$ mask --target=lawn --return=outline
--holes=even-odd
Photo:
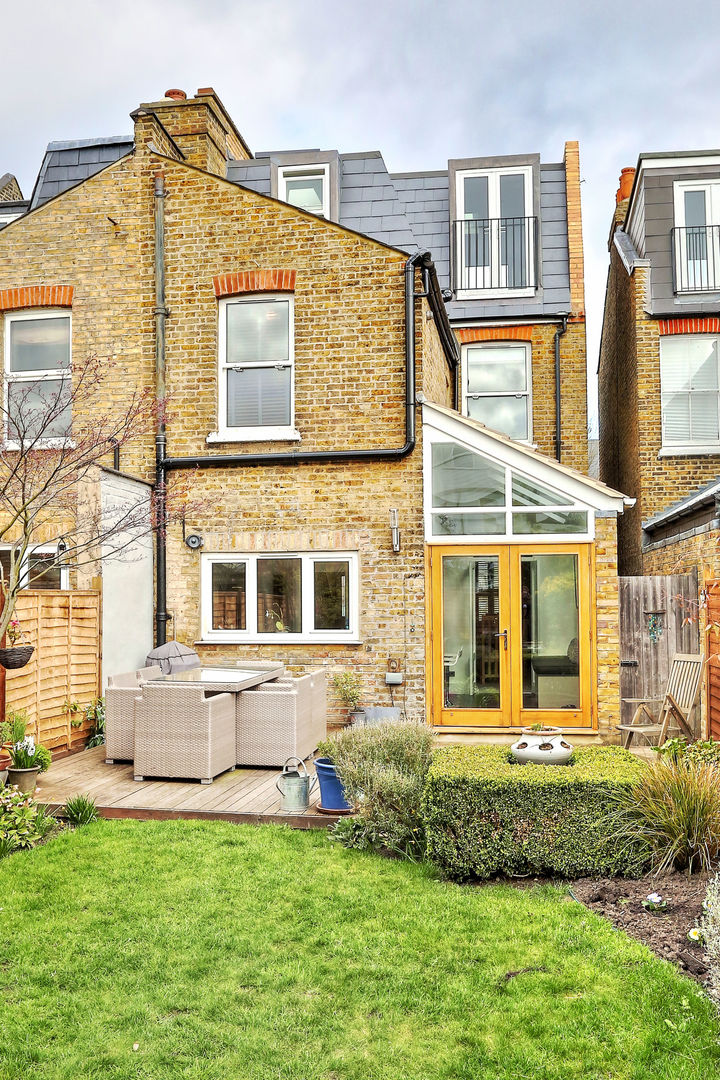
[[[554,888],[460,887],[435,880],[424,868],[352,852],[329,843],[323,833],[217,823],[99,822],[0,863],[0,990],[0,1077],[4,1080],[77,1080],[81,1078],[229,1080],[437,1080],[612,1080],[700,1080],[720,1069],[717,1025],[711,1005],[698,989],[668,965]]]

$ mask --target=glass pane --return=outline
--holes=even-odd
[[[10,551],[5,549],[0,551],[0,568],[2,571],[2,578],[6,583],[9,579],[11,566]]]
[[[12,382],[8,383],[8,435],[11,440],[28,442],[36,438],[63,438],[71,433],[71,413],[69,380],[57,379],[39,379],[32,381]]]
[[[587,513],[583,511],[547,511],[545,512],[514,512],[512,516],[513,522],[513,535],[532,535],[562,533],[587,533]]]
[[[227,427],[288,426],[291,422],[292,366],[278,367],[253,367],[242,370],[227,370]]]
[[[53,565],[56,557],[49,553],[44,554],[36,553],[28,557],[27,572],[24,579],[25,587],[32,589],[61,589],[61,571],[59,566]]]
[[[692,338],[680,336],[673,338],[663,339],[661,346],[661,379],[663,392],[682,391],[690,389],[717,389],[720,385],[718,374],[719,360],[718,339],[703,337]]]
[[[684,444],[690,442],[690,394],[666,394],[662,393],[662,418],[663,442],[667,444]]]
[[[444,705],[456,709],[500,708],[499,568],[497,556],[450,556],[443,558],[443,627]]]
[[[275,362],[289,359],[289,302],[284,300],[264,300],[259,301],[228,304],[226,308],[226,329],[227,333],[226,360],[227,364],[241,364],[255,362]]]
[[[500,176],[500,218],[523,218],[525,214],[525,198],[524,193],[525,183],[524,174],[509,174]]]
[[[525,347],[501,346],[467,348],[466,359],[468,393],[477,392],[524,392],[527,388],[527,355]]]
[[[287,178],[285,184],[287,202],[293,205],[316,214],[323,214],[323,176],[311,176]]]
[[[246,630],[246,564],[242,562],[221,563],[217,562],[212,564],[212,629]]]
[[[698,190],[694,191],[684,191],[685,227],[700,226],[705,226],[707,223],[706,208],[706,195],[704,190]]]
[[[445,535],[504,535],[506,530],[506,516],[504,512],[496,513],[464,514],[453,513],[432,515],[432,534],[438,536]]]
[[[488,186],[488,176],[464,177],[464,196],[463,215],[465,219],[484,220],[489,219]]]
[[[690,395],[691,431],[691,438],[693,442],[704,443],[717,443],[720,436],[718,425],[718,392],[710,393],[694,393]]]
[[[432,493],[433,507],[484,506],[505,506],[505,471],[503,467],[454,443],[435,443],[432,448]]]
[[[301,561],[296,558],[274,558],[272,559],[259,559],[257,565],[257,589],[258,633],[301,633]]]
[[[348,630],[350,626],[349,603],[349,562],[329,560],[314,562],[314,629],[319,630]]]
[[[522,651],[523,661],[523,708],[548,709],[579,708],[579,605],[577,556],[573,554],[534,554],[521,556]]]
[[[70,319],[66,316],[49,319],[35,319],[14,321],[10,321],[10,371],[15,372],[23,372],[35,370],[55,370],[70,367]]]
[[[565,505],[573,500],[559,495],[530,479],[513,472],[512,477],[512,506],[555,505]]]
[[[527,439],[528,435],[527,410],[527,400],[526,396],[512,397],[500,397],[489,396],[478,398],[469,398],[467,403],[468,415],[496,431],[505,434],[514,439]]]

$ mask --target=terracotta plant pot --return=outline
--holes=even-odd
[[[8,784],[17,786],[22,793],[32,794],[35,790],[40,767],[36,767],[24,769],[15,768],[11,766],[8,770],[7,781]]]
[[[544,730],[535,730],[531,728],[523,728],[521,737],[510,747],[513,758],[520,763],[527,762],[541,764],[563,765],[567,763],[573,751],[573,747],[564,739],[561,729],[547,726]]]
[[[0,785],[5,784],[7,777],[7,771],[11,764],[11,759],[10,755],[2,750],[0,750]]]

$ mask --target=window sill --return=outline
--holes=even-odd
[[[702,444],[694,445],[664,446],[658,451],[658,458],[678,456],[720,456],[720,443],[713,445]]]
[[[77,444],[72,440],[57,438],[40,439],[32,445],[26,445],[24,452],[26,453],[37,450],[71,450],[75,449]],[[21,448],[19,443],[7,440],[0,444],[1,451],[19,452]]]
[[[536,295],[537,291],[537,286],[532,286],[520,289],[488,288],[490,289],[456,290],[455,299],[457,301],[501,299],[532,297]]]
[[[340,646],[361,646],[364,641],[354,638],[331,639],[325,638],[310,638],[299,635],[288,635],[280,634],[275,635],[257,636],[238,638],[203,638],[195,640],[192,644],[201,646],[234,645],[320,645],[324,647],[333,645]]]
[[[297,442],[301,441],[301,435],[296,429],[289,427],[271,427],[266,428],[246,428],[212,432],[206,435],[206,444],[249,442],[259,442],[278,441]]]

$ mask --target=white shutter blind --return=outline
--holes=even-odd
[[[718,338],[679,336],[661,340],[660,355],[663,445],[716,444],[720,438],[719,401]]]
[[[291,423],[291,391],[292,367],[252,367],[241,370],[227,370],[227,427],[286,426]]]
[[[245,302],[227,305],[227,339],[226,364],[236,364],[283,361],[289,359],[289,303],[283,300],[265,300],[252,302]]]

